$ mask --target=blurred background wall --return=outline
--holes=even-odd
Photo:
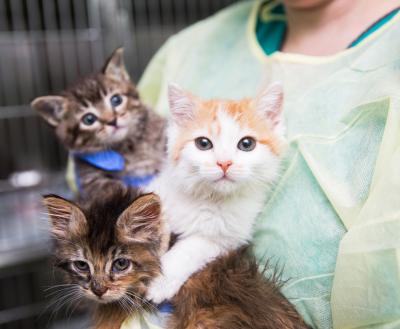
[[[78,77],[100,68],[104,60],[116,47],[123,45],[126,49],[126,61],[133,79],[137,81],[151,57],[163,42],[172,34],[190,24],[211,14],[234,1],[230,0],[36,0],[0,0],[0,159],[0,179],[6,179],[12,172],[30,169],[59,170],[65,163],[65,152],[58,145],[49,130],[45,129],[28,105],[34,97],[62,90]]]
[[[67,321],[64,308],[56,315],[50,316],[57,304],[46,309],[50,299],[46,295],[45,288],[52,285],[56,280],[49,265],[46,226],[40,207],[40,194],[50,192],[68,195],[63,178],[66,159],[66,152],[57,142],[51,130],[40,120],[29,106],[30,101],[37,96],[59,92],[80,76],[100,69],[106,57],[118,46],[125,46],[125,59],[133,80],[137,81],[153,54],[170,35],[236,1],[231,0],[0,0],[0,328],[63,328],[82,328],[86,327],[73,315]],[[86,314],[83,310],[74,314]]]

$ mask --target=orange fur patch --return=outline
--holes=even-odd
[[[232,100],[215,100],[201,101],[197,99],[197,106],[195,110],[193,121],[187,124],[181,131],[179,136],[176,142],[172,154],[173,161],[178,161],[182,150],[187,143],[192,141],[191,132],[197,129],[207,127],[208,131],[210,135],[214,133],[220,134],[221,130],[221,124],[217,118],[217,114],[221,109],[233,118],[241,127],[251,129],[255,134],[254,138],[260,143],[268,146],[275,155],[279,155],[280,151],[280,143],[267,120],[263,120],[255,110],[252,99],[247,98],[238,101]]]

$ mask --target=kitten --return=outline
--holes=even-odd
[[[280,84],[273,84],[254,99],[244,99],[239,101],[225,100],[214,100],[204,101],[174,85],[169,87],[169,96],[171,119],[167,134],[168,138],[168,159],[165,167],[157,179],[149,186],[149,190],[159,194],[163,205],[163,210],[172,233],[179,236],[178,241],[162,258],[162,275],[151,283],[147,297],[157,304],[174,296],[185,281],[207,263],[230,250],[234,250],[251,240],[253,224],[266,199],[268,187],[277,177],[283,142],[282,106],[283,94]]]
[[[47,207],[50,217],[55,247],[54,251],[55,265],[64,270],[70,284],[67,296],[70,292],[73,299],[86,297],[96,302],[97,308],[94,319],[94,329],[118,329],[128,316],[135,316],[135,312],[153,309],[143,298],[146,292],[149,281],[160,274],[160,256],[167,250],[168,236],[164,220],[160,215],[161,207],[158,196],[151,194],[138,197],[129,191],[116,190],[107,200],[92,201],[90,206],[80,206],[54,195],[44,196],[44,203]],[[270,280],[258,271],[258,266],[248,247],[244,246],[218,258],[190,278],[172,300],[172,312],[167,322],[167,329],[201,328],[240,329],[303,329],[307,327],[294,308],[279,291],[280,285],[275,274]]]
[[[97,306],[94,319],[94,327],[108,329],[119,328],[124,319],[131,313],[141,309],[153,310],[151,304],[143,299],[149,281],[160,273],[159,255],[166,250],[168,242],[168,235],[163,233],[162,223],[160,219],[160,205],[158,197],[153,194],[143,195],[137,198],[135,193],[129,190],[117,189],[105,199],[99,198],[87,205],[79,205],[54,195],[44,196],[44,202],[49,214],[54,245],[54,265],[64,270],[69,284],[63,294],[70,294],[73,300],[84,297],[94,301]]]
[[[98,74],[86,77],[59,95],[55,96],[47,96],[36,98],[31,105],[55,130],[56,135],[69,151],[74,161],[77,183],[81,193],[88,196],[94,193],[102,193],[110,191],[109,187],[117,185],[122,186],[142,186],[147,184],[159,171],[165,151],[164,120],[148,108],[141,102],[135,86],[131,81],[123,60],[123,48],[115,50],[102,69]]]

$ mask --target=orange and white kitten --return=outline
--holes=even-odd
[[[281,84],[273,84],[253,99],[233,100],[212,100],[204,101],[174,85],[169,86],[169,101],[171,117],[168,129],[168,157],[165,168],[149,189],[160,195],[164,213],[172,233],[178,235],[178,240],[161,260],[163,274],[151,282],[147,297],[157,303],[173,297],[188,278],[218,256],[245,244],[251,239],[253,225],[267,195],[267,187],[273,183],[278,174],[283,137],[282,106],[283,96]]]

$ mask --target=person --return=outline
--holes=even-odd
[[[139,83],[142,98],[158,112],[168,115],[167,86],[171,81],[204,98],[239,98],[255,95],[265,83],[276,81],[283,82],[285,96],[284,107],[288,146],[281,175],[259,218],[254,237],[255,252],[262,259],[271,258],[283,267],[283,279],[288,280],[282,290],[312,328],[400,328],[400,202],[400,148],[400,27],[399,0],[351,0],[258,0],[238,3],[192,26],[169,39],[152,60]],[[123,328],[133,328],[132,322],[127,321]]]

